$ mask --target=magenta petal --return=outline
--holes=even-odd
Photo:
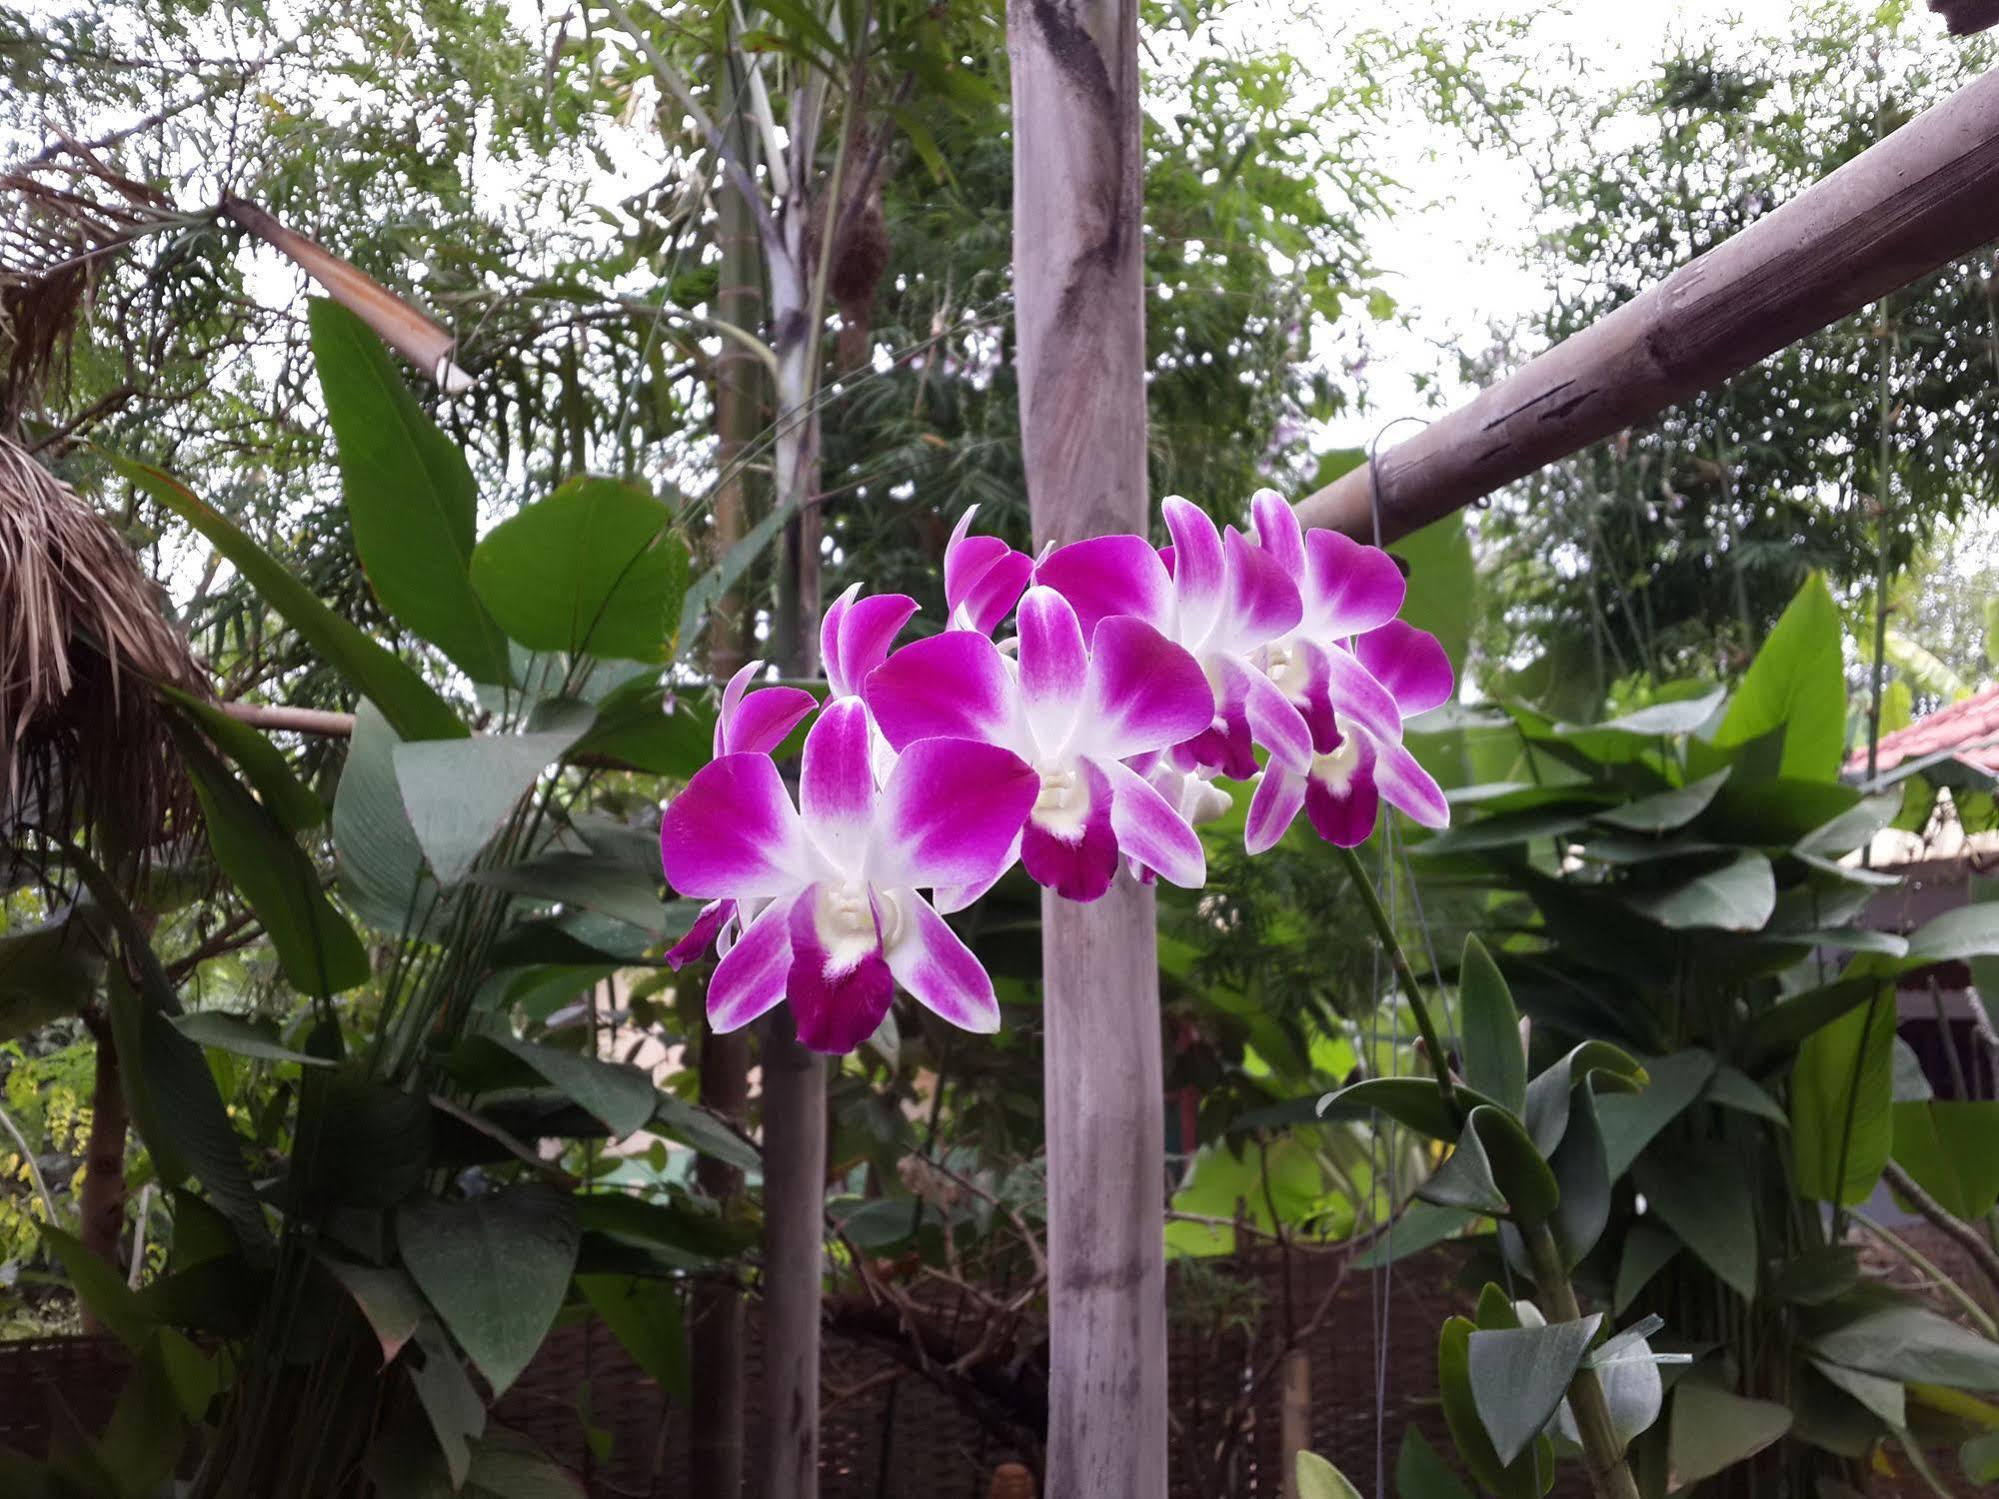
[[[708,987],[707,1006],[709,1022],[717,1032],[735,1031],[769,1010],[784,998],[791,954],[788,920],[794,901],[773,902],[751,923],[719,963]],[[810,904],[806,899],[795,904]]]
[[[845,695],[847,689],[842,685],[843,677],[840,668],[841,634],[847,613],[863,586],[855,582],[823,610],[820,626],[820,653],[821,663],[835,695]]]
[[[727,735],[727,749],[723,752],[772,753],[798,724],[817,707],[817,701],[810,692],[794,687],[774,686],[757,691],[741,699],[726,724],[718,720],[718,736]]]
[[[1322,657],[1329,697],[1336,714],[1342,722],[1357,724],[1379,740],[1399,742],[1402,733],[1401,716],[1394,697],[1367,670],[1352,653],[1342,646],[1306,645],[1305,649]],[[1320,670],[1321,662],[1314,661],[1314,671]]]
[[[1402,744],[1378,744],[1374,776],[1382,796],[1422,826],[1433,829],[1447,827],[1450,821],[1449,804],[1437,783]]]
[[[1292,507],[1277,491],[1267,488],[1256,491],[1251,500],[1252,518],[1260,546],[1275,559],[1286,574],[1295,580],[1304,577],[1305,565],[1303,533]]]
[[[996,647],[985,636],[968,631],[950,631],[905,645],[867,678],[864,698],[889,744],[899,751],[922,739],[954,738],[990,741],[1012,739],[1018,704],[1018,687]]]
[[[1086,903],[1098,899],[1109,889],[1118,868],[1118,841],[1112,825],[1110,784],[1102,772],[1086,762],[1082,769],[1091,804],[1080,828],[1061,836],[1030,820],[1021,833],[1021,861],[1031,879],[1068,899]]]
[[[1028,726],[1040,751],[1051,756],[1059,753],[1071,740],[1089,676],[1090,662],[1077,616],[1065,599],[1052,588],[1038,585],[1027,590],[1018,610],[1020,687]]]
[[[959,519],[944,555],[944,585],[947,607],[955,626],[968,627],[988,635],[1019,598],[1033,571],[1033,561],[996,538],[967,534],[977,506],[969,507]]]
[[[970,627],[988,636],[1013,608],[1032,578],[1034,570],[1033,558],[1010,548],[985,571],[976,584],[963,596],[959,610]]]
[[[1221,616],[1225,600],[1225,564],[1221,537],[1210,517],[1191,502],[1177,496],[1168,496],[1162,503],[1162,513],[1174,543],[1173,579],[1179,620],[1178,638],[1188,644],[1204,640]]]
[[[1174,585],[1156,551],[1142,537],[1121,534],[1092,538],[1061,547],[1042,560],[1035,569],[1035,581],[1058,590],[1075,610],[1086,639],[1092,638],[1099,623],[1106,617],[1132,614],[1164,629],[1170,622]]]
[[[1393,558],[1383,550],[1362,544],[1338,532],[1316,528],[1306,532],[1305,628],[1315,639],[1328,640],[1362,633],[1393,619],[1402,606],[1407,584]]]
[[[793,892],[811,878],[809,857],[798,815],[772,761],[766,755],[729,754],[703,767],[665,810],[661,827],[662,864],[667,881],[679,895],[700,899],[772,897]]]
[[[816,887],[794,902],[788,917],[791,959],[785,985],[800,1043],[811,1050],[828,1053],[849,1053],[874,1034],[893,999],[894,981],[880,948],[878,922],[874,930],[874,944],[859,954],[831,951],[819,931],[817,912],[820,890]]]
[[[876,800],[870,753],[869,717],[862,701],[847,696],[828,703],[805,740],[800,788],[802,813],[808,834],[839,870],[858,874],[864,863]]]
[[[1233,648],[1249,650],[1294,631],[1302,618],[1303,606],[1298,586],[1272,553],[1250,546],[1240,533],[1230,527],[1225,538],[1228,637]]]
[[[1394,698],[1404,719],[1449,701],[1454,687],[1453,671],[1444,648],[1435,636],[1400,620],[1393,620],[1358,637],[1353,646],[1357,658]]]
[[[1202,733],[1214,717],[1213,690],[1195,658],[1144,621],[1125,616],[1108,619],[1099,626],[1092,644],[1089,693],[1075,742],[1091,754],[1117,760],[1169,747]]]
[[[1254,740],[1267,749],[1273,759],[1300,771],[1309,767],[1313,754],[1310,728],[1302,713],[1264,673],[1238,658],[1224,658],[1222,664],[1230,709],[1239,706]]]
[[[902,594],[875,595],[853,602],[846,611],[839,632],[836,655],[824,656],[827,675],[837,696],[859,694],[868,675],[885,661],[895,638],[919,606],[913,599]]]
[[[1318,776],[1309,778],[1305,790],[1304,804],[1307,817],[1323,839],[1342,847],[1357,847],[1370,837],[1376,824],[1379,810],[1379,797],[1367,751],[1363,749],[1363,762],[1356,768],[1342,790],[1336,791]]]
[[[740,703],[751,679],[762,667],[762,661],[749,661],[735,672],[723,690],[713,738],[713,755],[718,758],[733,751],[728,739],[728,730],[736,715]]]
[[[965,740],[927,739],[909,746],[898,761],[881,795],[868,862],[870,879],[877,887],[890,889],[969,885],[989,880],[1006,867],[1019,832],[1038,796],[1041,777],[1024,761],[1006,749]],[[978,640],[967,632],[955,632],[964,639]]]
[[[1291,826],[1306,798],[1308,777],[1274,764],[1266,769],[1252,796],[1245,829],[1245,848],[1251,855],[1263,853],[1279,842]]]
[[[685,935],[665,952],[665,960],[674,971],[678,971],[687,963],[705,956],[722,928],[735,912],[735,902],[731,900],[716,900],[704,906]]]
[[[1166,798],[1143,778],[1117,761],[1091,762],[1108,782],[1111,799],[1111,823],[1119,852],[1134,859],[1171,883],[1187,889],[1200,889],[1206,881],[1205,855],[1199,836]]]
[[[935,910],[913,892],[894,893],[898,932],[885,957],[896,982],[917,1000],[952,1025],[974,1033],[991,1034],[999,1029],[1000,1015],[992,980],[975,956]]]

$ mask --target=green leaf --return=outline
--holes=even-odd
[[[101,919],[89,906],[73,906],[51,921],[0,936],[0,1042],[24,1036],[53,1020],[80,1011],[94,996],[105,971],[99,941],[89,930],[94,921],[101,926]]]
[[[1369,1079],[1323,1097],[1317,1111],[1321,1119],[1365,1119],[1374,1109],[1430,1138],[1450,1141],[1458,1138],[1462,1126],[1446,1105],[1436,1082],[1430,1078],[1408,1077]],[[1458,1088],[1459,1107],[1466,1110],[1492,1102],[1469,1088]]]
[[[1677,1254],[1681,1246],[1676,1237],[1660,1228],[1641,1222],[1626,1232],[1614,1288],[1613,1311],[1620,1317],[1658,1272]]]
[[[1758,1071],[1782,1060],[1809,1037],[1869,1002],[1881,991],[1885,979],[1874,974],[1846,978],[1784,999],[1752,1018],[1739,1034],[1738,1046],[1745,1065]]]
[[[1557,1206],[1548,1224],[1566,1266],[1573,1269],[1595,1246],[1607,1226],[1611,1205],[1611,1179],[1593,1091],[1586,1085],[1578,1085],[1572,1098],[1569,1125],[1548,1163],[1559,1193]]]
[[[432,1111],[427,1099],[370,1078],[353,1066],[338,1070],[314,1069],[302,1075],[299,1121],[293,1153],[291,1189],[297,1201],[309,1205],[337,1205],[378,1211],[396,1204],[418,1187],[432,1164]]]
[[[1869,1374],[1821,1359],[1813,1359],[1812,1363],[1826,1379],[1881,1420],[1891,1429],[1899,1431],[1907,1427],[1906,1390],[1902,1381]]]
[[[1460,1480],[1431,1445],[1417,1425],[1412,1422],[1405,1426],[1394,1474],[1396,1499],[1473,1499]]]
[[[1766,1448],[1790,1430],[1793,1414],[1781,1404],[1738,1396],[1703,1379],[1688,1378],[1674,1387],[1669,1447],[1670,1486],[1676,1490],[1708,1478]]]
[[[702,573],[687,589],[682,603],[680,623],[674,638],[683,650],[700,638],[701,625],[709,608],[730,591],[746,572],[783,531],[797,509],[796,498],[791,498],[773,504],[767,513],[738,540],[716,564]]]
[[[1959,1450],[1959,1462],[1967,1480],[1978,1485],[1999,1483],[1999,1432],[1993,1432],[1968,1440]],[[1999,600],[1988,602],[1988,640],[1992,639],[1993,622],[1999,615],[1991,612]],[[1988,652],[1999,658],[1999,650],[1988,644]]]
[[[1742,850],[1722,865],[1663,892],[1628,895],[1631,907],[1659,924],[1672,929],[1714,929],[1743,932],[1761,930],[1775,909],[1776,889],[1773,869],[1767,856],[1753,850]]]
[[[1360,1495],[1351,1482],[1327,1460],[1311,1452],[1302,1450],[1297,1454],[1295,1473],[1298,1499],[1360,1499]]]
[[[255,1059],[317,1067],[333,1066],[330,1060],[294,1050],[284,1044],[275,1020],[265,1017],[253,1017],[218,1011],[199,1011],[180,1015],[170,1022],[182,1035],[197,1045]]]
[[[1479,1214],[1419,1201],[1410,1201],[1384,1235],[1378,1238],[1353,1261],[1357,1269],[1374,1269],[1407,1257],[1444,1241],[1476,1221]]]
[[[469,883],[537,900],[582,907],[623,921],[659,938],[665,936],[666,903],[662,897],[663,876],[658,870],[644,871],[593,855],[557,852],[514,864],[471,872]]]
[[[242,770],[264,806],[287,833],[297,834],[317,826],[325,820],[326,809],[317,796],[297,780],[280,751],[261,733],[217,708],[169,685],[157,689]]]
[[[637,1365],[674,1400],[685,1405],[691,1394],[691,1368],[683,1321],[683,1306],[680,1286],[674,1281],[613,1275],[578,1275],[577,1288]]]
[[[574,1476],[539,1450],[525,1438],[503,1428],[488,1430],[473,1447],[471,1465],[464,1490],[469,1499],[585,1499],[585,1492]]]
[[[438,739],[464,737],[470,732],[452,708],[412,668],[327,607],[309,589],[225,517],[162,472],[110,454],[117,471],[197,529],[322,658],[335,667],[360,694],[374,701],[404,739]]]
[[[439,891],[426,868],[422,847],[409,820],[395,774],[393,755],[401,740],[374,704],[364,699],[357,706],[355,725],[334,802],[332,824],[339,888],[349,907],[368,925],[385,932],[422,931]]]
[[[361,563],[383,607],[402,624],[437,646],[475,682],[502,683],[510,678],[506,643],[471,584],[470,572],[477,508],[476,484],[462,451],[438,430],[407,389],[380,341],[357,316],[329,299],[313,298],[308,307],[315,364],[334,434],[348,517]]]
[[[369,959],[356,934],[327,900],[311,861],[264,807],[255,802],[202,741],[178,724],[173,731],[204,812],[209,844],[217,860],[257,914],[274,947],[288,983],[304,994],[327,996],[363,984],[369,976]]]
[[[1821,574],[1812,573],[1768,635],[1736,692],[1713,742],[1717,749],[1737,749],[1778,731],[1782,732],[1781,776],[1831,782],[1837,775],[1844,751],[1846,697],[1839,612]]]
[[[1720,771],[1689,783],[1683,787],[1643,797],[1597,814],[1592,820],[1629,831],[1656,834],[1681,828],[1705,811],[1732,773],[1732,768],[1725,767]]]
[[[393,1362],[399,1352],[415,1336],[428,1310],[412,1280],[399,1268],[362,1265],[322,1255],[321,1262],[349,1294],[376,1335],[382,1350],[384,1367]]]
[[[1468,1368],[1479,1418],[1502,1465],[1517,1459],[1554,1415],[1601,1324],[1601,1313],[1578,1320],[1509,1330],[1481,1330],[1469,1334]]]
[[[434,1322],[424,1321],[414,1338],[422,1357],[411,1379],[442,1453],[453,1489],[462,1488],[471,1468],[471,1444],[485,1431],[486,1409],[450,1342]]]
[[[712,706],[696,696],[669,697],[656,679],[646,675],[621,684],[598,701],[596,724],[572,747],[571,756],[599,755],[653,773],[687,780],[711,759],[715,716]]]
[[[1439,1389],[1448,1425],[1459,1456],[1479,1487],[1501,1499],[1537,1499],[1554,1480],[1551,1444],[1537,1443],[1535,1452],[1522,1454],[1512,1465],[1501,1464],[1479,1413],[1470,1373],[1470,1339],[1478,1331],[1471,1320],[1458,1316],[1446,1319],[1439,1336]]]
[[[532,790],[543,771],[579,738],[591,721],[590,709],[578,708],[561,727],[527,734],[482,736],[460,741],[397,744],[392,750],[393,769],[410,826],[438,882],[447,889],[460,882],[516,804]]]
[[[1911,967],[1999,955],[1999,900],[1974,900],[1935,917],[1909,937],[1907,966]]]
[[[1524,1109],[1527,1082],[1525,1050],[1519,1027],[1519,1017],[1505,980],[1484,945],[1473,934],[1466,935],[1459,977],[1460,1017],[1465,1074],[1469,1084],[1515,1115]]]
[[[1712,1053],[1695,1048],[1645,1062],[1649,1083],[1640,1093],[1605,1097],[1597,1103],[1597,1114],[1602,1133],[1608,1174],[1613,1181],[1622,1177],[1654,1138],[1704,1092],[1717,1067]]]
[[[1552,1155],[1567,1128],[1573,1087],[1587,1082],[1601,1091],[1629,1092],[1647,1086],[1647,1070],[1622,1049],[1604,1041],[1587,1041],[1579,1044],[1531,1081],[1524,1120],[1536,1146],[1545,1155]]]
[[[36,1224],[43,1242],[66,1273],[81,1305],[96,1317],[103,1327],[134,1353],[141,1351],[155,1327],[134,1292],[115,1268],[85,1248],[79,1240],[50,1224]]]
[[[1800,1047],[1790,1084],[1792,1158],[1796,1192],[1808,1199],[1854,1204],[1867,1200],[1890,1156],[1893,1142],[1892,1088],[1895,1005],[1892,990],[1877,984],[1874,1004],[1852,1010],[1811,1034]]]
[[[1968,1222],[1983,1220],[1999,1202],[1999,1103],[1988,1101],[1929,1101],[1892,1104],[1893,1156],[1919,1185],[1955,1216]]]
[[[1691,694],[1654,703],[1621,716],[1590,725],[1563,725],[1559,731],[1564,737],[1580,740],[1593,736],[1616,734],[1646,740],[1695,732],[1712,719],[1726,693],[1724,689],[1690,681],[1674,685]]]
[[[453,1074],[477,1090],[483,1086],[478,1078],[481,1054],[495,1049],[516,1062],[533,1079],[546,1081],[607,1126],[614,1137],[625,1137],[644,1127],[653,1117],[659,1095],[648,1073],[636,1067],[507,1036],[468,1036],[451,1058]],[[512,1079],[502,1079],[498,1086],[506,1086]]]
[[[1519,1122],[1510,1114],[1489,1104],[1471,1110],[1454,1152],[1416,1192],[1423,1201],[1483,1214],[1510,1216],[1530,1225],[1544,1222],[1554,1211],[1560,1197],[1554,1176]]]
[[[1632,1176],[1649,1210],[1715,1274],[1747,1300],[1755,1299],[1758,1277],[1758,1244],[1750,1186],[1739,1156],[1723,1141],[1702,1141],[1639,1159]]]
[[[577,1254],[580,1233],[567,1196],[538,1186],[517,1186],[451,1204],[422,1198],[404,1204],[396,1214],[397,1241],[407,1268],[448,1329],[485,1376],[496,1398],[510,1387],[536,1351],[561,1306]]]
[[[761,1171],[762,1159],[758,1149],[729,1129],[706,1110],[668,1093],[661,1093],[657,1095],[658,1109],[653,1121],[654,1128],[660,1133],[718,1161],[746,1171]]]
[[[692,560],[684,543],[674,533],[674,511],[637,486],[610,479],[582,478],[565,483],[554,494],[517,512],[482,538],[470,563],[473,584],[509,637],[534,650],[658,662],[669,659]]]
[[[1466,661],[1481,580],[1462,513],[1455,512],[1391,544],[1388,550],[1407,563],[1408,584],[1400,617],[1439,638],[1451,662]]]
[[[1982,1337],[1927,1309],[1911,1306],[1881,1308],[1809,1339],[1809,1351],[1834,1363],[1879,1376],[1973,1390],[1999,1389],[1999,1344]]]

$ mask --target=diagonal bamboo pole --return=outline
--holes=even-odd
[[[1999,69],[1992,70],[1893,133],[1809,189],[1383,455],[1377,461],[1383,540],[1395,539],[1744,370],[1762,358],[1999,237]],[[1372,539],[1370,466],[1364,465],[1298,503],[1300,521]]]

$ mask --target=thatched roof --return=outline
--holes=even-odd
[[[194,802],[151,684],[167,684],[206,696],[209,690],[183,636],[160,612],[161,593],[106,521],[11,439],[0,435],[0,829],[29,822],[73,838],[111,832],[135,855],[190,822]]]

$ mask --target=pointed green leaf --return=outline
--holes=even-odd
[[[1472,1499],[1463,1484],[1432,1446],[1415,1423],[1411,1422],[1405,1428],[1396,1464],[1394,1480],[1397,1499]]]
[[[1705,811],[1733,770],[1725,767],[1715,773],[1690,782],[1686,786],[1636,799],[1595,815],[1593,820],[1628,831],[1658,834],[1681,828]]]
[[[1472,1332],[1468,1342],[1468,1367],[1479,1418],[1502,1465],[1518,1458],[1554,1415],[1601,1324],[1600,1313],[1579,1320],[1518,1329]]]
[[[286,832],[296,834],[318,826],[326,818],[326,809],[317,796],[296,779],[280,751],[262,733],[213,706],[167,685],[158,689],[183,714],[194,721],[208,738],[240,768],[262,803]]]
[[[1328,1461],[1309,1451],[1301,1451],[1297,1454],[1295,1472],[1298,1499],[1360,1499],[1360,1495],[1351,1482]]]
[[[601,1274],[577,1276],[577,1288],[637,1365],[675,1401],[684,1404],[691,1395],[691,1375],[688,1349],[683,1322],[682,1291],[676,1281]]]
[[[1821,574],[1812,573],[1768,635],[1735,694],[1713,742],[1717,749],[1739,748],[1781,730],[1781,776],[1831,782],[1837,775],[1844,749],[1846,702],[1842,629],[1838,609]]]
[[[1923,1188],[1956,1217],[1973,1223],[1984,1219],[1999,1202],[1999,1103],[1988,1101],[1929,1101],[1892,1104],[1893,1156]]]
[[[1640,1093],[1603,1097],[1596,1105],[1610,1180],[1621,1178],[1653,1139],[1702,1094],[1716,1069],[1716,1061],[1711,1053],[1695,1048],[1645,1062],[1649,1083]]]
[[[1884,1377],[1973,1390],[1999,1390],[1999,1344],[1982,1337],[1923,1307],[1893,1306],[1874,1311],[1811,1338],[1808,1347],[1816,1355],[1844,1366]]]
[[[1830,1382],[1880,1419],[1890,1428],[1898,1431],[1906,1428],[1907,1422],[1905,1385],[1899,1380],[1870,1374],[1821,1359],[1812,1359],[1811,1364]]]
[[[1753,850],[1741,850],[1721,866],[1662,892],[1629,895],[1628,902],[1633,909],[1670,930],[1709,929],[1743,932],[1763,929],[1775,908],[1776,889],[1773,869],[1767,856]]]
[[[1516,1115],[1524,1109],[1526,1093],[1526,1061],[1518,1014],[1505,980],[1485,947],[1475,935],[1466,935],[1459,978],[1463,1055],[1467,1083]]]
[[[392,750],[394,770],[409,824],[438,882],[447,889],[460,882],[516,804],[534,787],[541,774],[587,729],[592,714],[582,707],[561,727],[528,734],[483,736],[461,741],[400,744]]]
[[[1895,1006],[1892,990],[1876,984],[1877,1000],[1869,1006],[1853,1009],[1807,1037],[1791,1073],[1791,1144],[1796,1190],[1808,1199],[1856,1204],[1865,1200],[1872,1192],[1890,1156],[1893,1138],[1892,1091]]]
[[[1757,1230],[1749,1185],[1739,1157],[1725,1142],[1707,1141],[1658,1156],[1642,1157],[1633,1168],[1633,1179],[1646,1200],[1647,1209],[1716,1274],[1744,1298],[1754,1300],[1758,1282]]]
[[[1675,1386],[1669,1446],[1670,1485],[1678,1489],[1712,1476],[1768,1447],[1791,1429],[1792,1413],[1782,1405],[1738,1396],[1702,1379],[1684,1379]]]
[[[1626,1232],[1614,1289],[1613,1310],[1619,1317],[1625,1312],[1643,1289],[1677,1253],[1681,1246],[1678,1239],[1664,1229],[1640,1222]]]

